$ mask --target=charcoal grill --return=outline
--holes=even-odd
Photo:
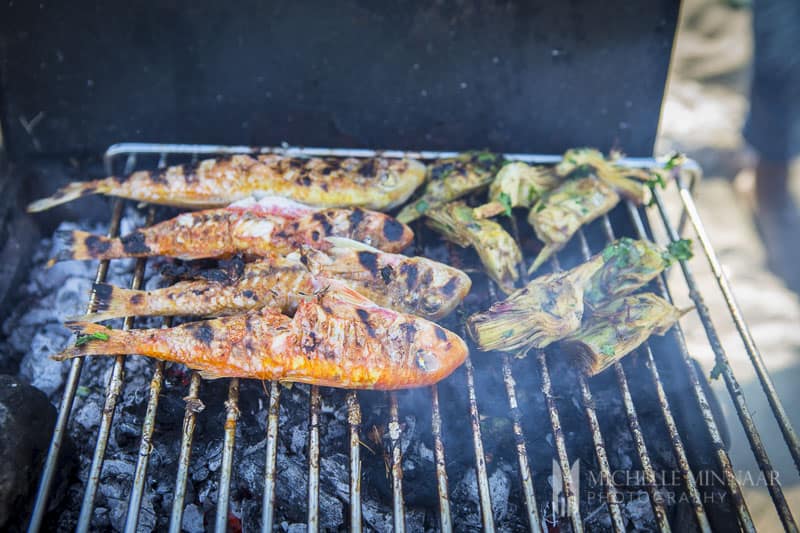
[[[603,410],[595,405],[595,380],[577,379],[579,406],[583,416],[582,428],[565,431],[563,385],[553,361],[540,350],[519,361],[512,356],[473,351],[464,368],[443,382],[466,390],[466,408],[460,421],[443,421],[439,385],[429,388],[429,405],[436,475],[428,481],[437,485],[438,527],[444,532],[462,529],[451,513],[453,494],[448,485],[448,455],[459,443],[448,437],[447,425],[469,421],[482,529],[492,532],[495,528],[481,405],[493,399],[486,394],[506,395],[512,434],[510,454],[516,457],[518,485],[515,489],[526,527],[535,532],[555,528],[580,532],[593,509],[587,509],[571,475],[577,441],[589,443],[595,456],[588,466],[606,493],[601,509],[609,514],[611,530],[626,531],[622,494],[631,489],[618,481],[608,457],[611,451],[602,420]],[[663,341],[652,340],[606,374],[605,380],[621,399],[650,507],[655,530],[666,531],[688,527],[703,531],[732,527],[754,532],[754,523],[731,463],[710,392],[687,351],[682,330],[677,325]],[[686,219],[692,225],[700,250],[708,261],[796,465],[800,468],[800,445],[704,229],[690,192],[701,171],[689,161],[668,190],[654,192],[655,207],[641,208],[627,202],[573,238],[579,254],[572,259],[565,252],[551,261],[551,268],[561,268],[561,263],[584,259],[624,232],[636,237],[653,238],[650,224],[661,227],[671,241],[678,239]],[[426,160],[456,155],[449,152],[413,152],[334,149],[125,143],[111,146],[104,155],[107,174],[225,154],[277,152],[303,156],[357,157],[412,157]],[[798,530],[758,431],[688,262],[680,261],[680,269],[759,467],[763,472],[776,510],[786,530]],[[36,532],[42,528],[83,365],[93,365],[93,360],[74,359],[71,365],[28,529]],[[90,472],[85,485],[77,530],[89,529],[115,409],[125,378],[125,356],[115,358],[108,384]],[[136,531],[145,487],[165,369],[164,362],[154,361],[134,478],[130,490],[125,531]],[[388,392],[388,477],[394,530],[406,531],[404,495],[415,489],[403,480],[401,401],[405,392]],[[180,531],[196,424],[203,405],[200,376],[193,372],[185,396],[186,404],[169,531]],[[268,385],[268,409],[263,481],[262,531],[273,531],[275,512],[283,503],[276,500],[276,458],[278,452],[280,385],[274,381]],[[346,396],[349,430],[349,510],[344,527],[360,532],[364,527],[361,505],[362,455],[361,399],[352,390]],[[214,530],[226,531],[234,454],[238,419],[239,379],[229,379],[217,506]],[[311,387],[308,420],[307,530],[316,532],[320,526],[319,488],[320,484],[320,407],[326,388]],[[557,467],[565,511],[558,514],[549,495],[541,490],[550,475],[530,454],[533,433],[552,433],[552,457]],[[653,451],[657,445],[667,449],[679,475],[679,487],[669,485],[657,471]],[[698,442],[707,443],[713,469],[723,484],[711,489],[699,475],[704,465],[691,454],[703,453]],[[661,419],[642,421],[641,393],[631,390],[644,381]],[[676,519],[678,506],[663,497],[666,490],[677,490],[690,503],[688,523]],[[538,395],[546,407],[546,416],[535,425],[525,414],[526,398]],[[667,215],[664,195],[677,193],[684,210],[678,226]],[[498,372],[504,391],[487,391],[476,382],[483,372]],[[557,155],[507,154],[507,158],[540,164],[552,164],[561,160]],[[114,199],[108,235],[118,235],[124,200]],[[727,493],[727,512],[709,501],[707,492],[715,490]],[[520,242],[530,238],[528,228],[510,219],[512,234]],[[144,258],[137,261],[130,287],[140,287],[145,267]],[[672,299],[664,276],[655,282],[655,292]],[[624,159],[622,164],[645,167],[656,165],[652,159]],[[486,281],[489,298],[482,301],[484,308],[499,298],[495,286]],[[690,399],[676,398],[674,383],[682,384],[692,392]],[[95,281],[103,282],[110,264],[106,260],[99,265]],[[649,439],[651,425],[667,436],[664,443]],[[702,421],[702,431],[687,429],[686,416]],[[146,207],[148,225],[155,220],[156,207]],[[450,247],[450,261],[460,265],[460,255]],[[134,327],[133,318],[127,318],[123,327]],[[673,377],[670,383],[661,377],[667,372]],[[420,225],[417,236],[426,235]]]

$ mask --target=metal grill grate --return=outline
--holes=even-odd
[[[800,445],[708,239],[692,199],[687,177],[693,182],[700,170],[691,162],[677,182],[680,199],[718,283],[794,461],[800,469]],[[688,264],[681,260],[680,267],[758,465],[764,473],[775,508],[786,530],[797,529],[741,390]],[[121,159],[127,174],[137,167],[138,156],[159,157],[158,167],[166,167],[170,158],[275,151],[299,155],[344,157],[401,156],[429,159],[451,156],[455,153],[285,148],[266,149],[237,146],[122,144],[111,146],[104,157],[109,175]],[[672,454],[698,530],[711,531],[711,521],[693,470],[668,395],[654,350],[646,342],[638,352],[652,386]],[[755,528],[701,380],[688,353],[681,328],[672,329],[688,385],[694,396],[694,408],[703,421],[741,530],[751,531]],[[528,446],[523,420],[513,358],[502,354],[500,372],[507,397],[517,461],[522,507],[530,531],[543,531],[547,502],[534,489],[534,476],[547,474],[533,471]],[[653,443],[648,448],[623,364],[615,363],[613,371],[658,530],[671,531],[667,505],[663,500],[650,453]],[[86,485],[77,530],[88,531],[116,404],[124,382],[124,356],[116,357],[107,388],[95,451]],[[41,528],[84,360],[73,359],[28,530],[37,531]],[[474,449],[478,497],[483,528],[493,532],[495,523],[481,424],[481,413],[473,363],[468,357],[465,366],[465,388]],[[146,479],[154,428],[164,375],[164,363],[155,361],[125,527],[126,531],[136,531]],[[581,405],[606,496],[612,529],[620,532],[626,529],[590,384],[583,378],[579,382]],[[169,530],[180,531],[201,387],[201,377],[193,371],[189,383]],[[229,380],[215,529],[226,531],[239,400],[239,379]],[[269,387],[262,523],[262,531],[272,531],[276,506],[276,465],[281,387],[274,381]],[[354,532],[362,529],[361,496],[361,410],[357,394],[351,391],[346,395],[349,451],[349,526]],[[431,421],[435,460],[435,482],[438,490],[439,528],[446,532],[459,528],[453,523],[438,386],[430,389]],[[539,388],[547,409],[557,465],[566,473],[570,472],[570,437],[563,429],[558,395],[544,351],[534,355],[539,375]],[[320,434],[321,389],[311,386],[309,412],[307,525],[310,532],[319,530]],[[405,515],[399,403],[399,393],[389,393],[390,487],[395,531],[405,531]],[[562,478],[568,521],[573,532],[583,531],[585,518],[571,476],[565,473]],[[668,216],[661,192],[655,191],[657,217],[671,241],[679,239],[679,232]],[[643,210],[627,203],[627,215],[637,237],[651,238]],[[117,236],[124,202],[118,199],[114,203],[108,236]],[[550,165],[560,157],[509,153],[508,158]],[[577,237],[584,259],[601,249],[599,243],[593,251],[583,230]],[[146,264],[144,259],[137,261],[130,287],[139,288]],[[600,221],[606,242],[616,237],[608,215]],[[624,164],[647,167],[656,164],[650,159],[627,159]],[[664,277],[656,281],[661,296],[672,299]],[[104,281],[109,266],[106,260],[98,268],[96,282]],[[147,225],[155,220],[155,207],[147,210]],[[512,234],[520,242],[520,230],[512,219]],[[498,300],[494,285],[487,286],[492,301]],[[131,328],[134,320],[127,318],[123,327]],[[557,257],[551,267],[561,268]]]

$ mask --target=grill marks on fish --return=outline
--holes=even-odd
[[[136,256],[150,253],[151,251],[150,247],[146,244],[146,237],[144,231],[137,230],[119,239],[122,243],[124,251],[131,256]]]
[[[89,253],[94,257],[99,257],[110,249],[111,245],[110,241],[101,237],[93,235],[85,240],[86,246]]]
[[[377,276],[378,269],[377,264],[377,254],[367,251],[361,251],[357,253],[358,259],[362,267],[368,271],[373,277]]]

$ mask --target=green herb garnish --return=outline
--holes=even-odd
[[[669,158],[665,164],[663,169],[670,170],[681,164],[684,158],[683,154],[678,152],[674,152]]]
[[[669,244],[667,248],[669,254],[677,260],[689,260],[693,255],[691,248],[692,241],[689,239],[680,239]]]
[[[603,355],[610,356],[614,356],[615,354],[615,349],[613,345],[609,344],[603,344],[600,348],[600,353]]]
[[[721,361],[717,361],[715,365],[710,372],[709,376],[711,380],[717,380],[721,376],[725,369],[724,365]]]
[[[428,210],[429,206],[428,202],[424,200],[419,200],[415,205],[415,209],[416,209],[418,213],[423,214]]]
[[[509,195],[505,192],[501,192],[498,197],[498,201],[503,205],[504,210],[504,214],[509,217],[513,216],[512,215],[512,208],[511,199]]]
[[[108,341],[110,337],[108,334],[100,332],[90,334],[86,335],[81,335],[76,339],[75,346],[81,346],[93,340]]]
[[[540,201],[535,207],[535,212],[538,213],[542,211],[546,208],[546,202],[542,202]]]
[[[77,387],[76,392],[76,394],[80,397],[85,397],[89,395],[91,391],[89,387],[81,385],[81,386]]]

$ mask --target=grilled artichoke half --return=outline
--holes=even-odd
[[[519,207],[530,208],[546,192],[554,188],[561,180],[552,167],[537,165],[532,165],[522,162],[514,162],[504,165],[495,177],[489,189],[489,202],[475,209],[476,216],[480,218],[488,218],[504,213],[510,216],[512,208]]]
[[[691,241],[684,239],[674,242],[665,249],[647,240],[636,240],[624,237],[607,246],[600,255],[603,260],[603,267],[594,274],[590,280],[584,296],[585,302],[590,308],[594,309],[622,296],[629,294],[653,279],[677,260],[685,260],[691,257]]]
[[[472,246],[478,254],[488,274],[506,294],[515,290],[514,285],[519,278],[519,268],[522,258],[521,252],[515,240],[501,225],[494,221],[478,219],[474,216],[473,209],[462,202],[453,202],[430,210],[426,213],[427,224],[450,241],[462,247]]]
[[[603,266],[602,256],[597,256],[591,260],[570,270],[539,277],[511,294],[508,298],[493,305],[487,310],[470,316],[467,321],[467,332],[482,350],[517,351],[531,347],[543,348],[577,330],[580,326],[584,311],[584,288],[590,280]]]
[[[486,311],[472,315],[467,322],[468,332],[482,350],[516,351],[529,346],[542,348],[575,332],[580,328],[585,308],[592,310],[605,307],[612,301],[629,294],[652,280],[675,261],[691,258],[690,240],[674,241],[666,250],[648,241],[623,238],[608,245],[603,251],[577,267],[564,272],[540,276],[502,301],[496,303]]]
[[[576,332],[565,338],[560,344],[563,351],[584,373],[590,376],[596,375],[638,347],[652,334],[663,335],[676,323],[681,316],[691,309],[679,310],[667,301],[651,293],[643,293],[616,299],[601,308],[594,311],[590,319]]]
[[[427,211],[445,203],[452,201],[490,184],[503,162],[503,156],[484,151],[485,152],[466,152],[454,158],[442,159],[436,161],[428,166],[428,182],[422,196],[402,209],[396,218],[402,222],[408,223],[427,213]]]
[[[604,182],[593,176],[568,180],[542,196],[529,213],[528,221],[533,227],[537,236],[545,245],[530,267],[528,272],[533,273],[554,253],[563,248],[580,227],[609,212],[619,202],[619,195]]]
[[[594,175],[625,197],[640,205],[647,203],[650,198],[650,188],[647,184],[653,180],[653,176],[648,172],[642,169],[628,168],[615,164],[613,154],[611,160],[607,160],[598,150],[587,148],[569,149],[564,155],[562,161],[555,168],[556,174],[563,177],[578,177],[586,175]]]

